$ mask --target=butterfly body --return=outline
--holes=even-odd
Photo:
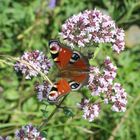
[[[59,98],[67,94],[71,91],[80,89],[83,85],[87,83],[88,79],[89,66],[88,62],[85,57],[82,56],[79,52],[75,51],[73,51],[69,48],[64,47],[64,46],[57,41],[55,40],[53,40],[49,42],[50,50],[52,57],[58,68],[60,72],[60,77],[62,78],[55,83],[50,92],[48,95],[48,99],[53,102],[57,101]]]

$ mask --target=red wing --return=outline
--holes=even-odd
[[[86,59],[82,58],[80,59],[74,63],[73,62],[73,67],[74,67],[82,71],[89,71],[89,64],[84,60]]]
[[[63,48],[63,46],[60,50],[58,58],[59,62],[57,63],[60,68],[62,68],[66,67],[69,63],[70,57],[71,59],[72,54],[71,50],[67,48]]]
[[[63,45],[61,44],[57,41],[53,40],[55,41],[50,41],[49,46],[50,46],[50,50],[52,57],[60,69],[62,69],[68,65],[71,57],[72,56],[72,52],[71,49],[61,46]]]
[[[72,68],[79,72],[77,75],[73,75],[71,79],[82,84],[83,84],[87,83],[89,76],[89,65],[87,60],[85,59],[87,58],[82,57],[81,58],[77,60],[77,61],[72,64]]]
[[[71,49],[64,47],[57,41],[53,40],[49,42],[50,50],[52,57],[54,61],[61,70],[62,71],[66,71],[66,74],[64,75],[69,75],[65,77],[68,77],[71,81],[68,82],[65,78],[60,79],[55,85],[56,86],[52,87],[51,91],[49,94],[49,99],[53,100],[57,100],[58,99],[62,96],[67,94],[68,93],[72,90],[78,90],[87,80],[89,76],[88,72],[89,70],[89,66],[88,62],[80,53],[76,51],[72,51]],[[68,73],[70,72],[71,74]],[[64,76],[63,74],[62,77]]]
[[[76,76],[73,76],[72,79],[73,80],[79,83],[82,83],[83,84],[87,82],[88,77],[89,77],[87,73],[82,73]]]
[[[48,95],[48,100],[52,102],[54,102],[58,101],[59,98],[67,94],[71,91],[71,88],[69,84],[66,79],[60,79],[51,89],[50,93]]]
[[[58,95],[62,96],[60,95],[64,95],[70,92],[71,90],[70,86],[69,85],[69,84],[66,79],[60,79],[57,83],[58,92],[61,93]]]

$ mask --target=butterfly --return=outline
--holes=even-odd
[[[87,59],[77,51],[72,51],[70,48],[66,47],[58,41],[56,40],[52,40],[50,41],[49,42],[49,46],[51,55],[59,70],[60,72],[60,77],[61,77],[52,87],[48,95],[48,100],[54,102],[58,101],[61,97],[66,95],[67,94],[71,91],[79,90],[82,86],[87,84],[89,76],[88,71],[89,73],[89,63]]]

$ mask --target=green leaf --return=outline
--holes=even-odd
[[[23,106],[23,110],[26,111],[36,111],[37,109],[37,104],[35,99],[34,98],[30,98],[25,102],[24,102]]]
[[[48,116],[48,111],[47,111],[43,109],[41,109],[41,111],[43,114],[43,116],[47,118]]]
[[[74,115],[71,109],[66,107],[63,108],[64,114],[68,117],[73,117]]]
[[[19,93],[14,89],[9,89],[4,92],[4,97],[9,100],[17,100],[19,97]]]
[[[45,137],[46,139],[47,137],[47,132],[45,131],[41,131],[41,136]]]

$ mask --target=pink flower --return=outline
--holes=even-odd
[[[123,89],[119,83],[114,83],[113,88],[114,92],[115,90],[115,95],[111,96],[111,99],[113,103],[112,110],[118,112],[125,112],[126,110],[127,98],[127,94],[124,89]]]
[[[96,118],[99,116],[100,110],[100,105],[101,104],[97,103],[96,104],[90,103],[90,101],[86,99],[82,99],[80,104],[78,105],[83,111],[83,118],[89,120],[89,122],[91,122]]]
[[[21,57],[19,61],[17,61],[15,65],[14,66],[14,67],[17,72],[22,72],[20,73],[24,74],[26,79],[31,79],[31,77],[35,77],[39,74],[38,71],[40,71],[44,73],[44,74],[48,74],[48,72],[51,66],[52,65],[50,61],[43,53],[44,52],[41,52],[37,50],[36,51],[30,52],[25,52]],[[25,64],[20,61],[24,61],[28,63],[29,63],[30,67],[29,67]]]
[[[118,83],[114,83],[114,80],[116,76],[116,73],[117,67],[113,65],[112,61],[111,63],[109,56],[108,58],[107,56],[104,62],[103,69],[102,71],[99,71],[99,69],[95,67],[91,67],[90,69],[89,80],[89,84],[88,86],[91,91],[91,95],[94,96],[100,96],[102,93],[102,97],[103,99],[105,104],[109,104],[108,103],[112,104],[112,110],[118,112],[124,112],[126,110],[127,98],[127,94],[120,84]]]
[[[21,129],[16,131],[15,134],[15,139],[18,140],[24,140],[22,139],[27,140],[32,140],[30,139],[39,140],[46,140],[46,138],[43,138],[38,130],[30,124],[30,125],[23,126]]]
[[[43,84],[41,84],[37,83],[35,87],[35,89],[37,92],[37,97],[39,101],[41,101],[48,98],[47,97],[47,96],[51,89],[51,87],[46,80],[45,82],[44,80]]]
[[[112,83],[114,79],[116,76],[116,70],[117,70],[116,66],[114,66],[110,60],[110,57],[106,57],[105,61],[104,62],[104,67],[103,72],[100,72],[98,68],[96,67],[90,67],[89,82],[88,88],[89,87],[91,89],[92,93],[90,93],[94,96],[95,95],[100,95],[100,94],[105,92],[108,91],[109,85],[112,85]]]
[[[95,9],[96,10],[86,10],[81,13],[74,15],[68,19],[66,21],[62,26],[62,31],[61,29],[60,35],[66,42],[69,45],[73,48],[76,46],[82,47],[89,46],[89,42],[90,44],[97,43],[112,43],[112,49],[118,53],[125,49],[124,48],[125,43],[124,42],[124,31],[116,26],[114,21],[108,16]]]

